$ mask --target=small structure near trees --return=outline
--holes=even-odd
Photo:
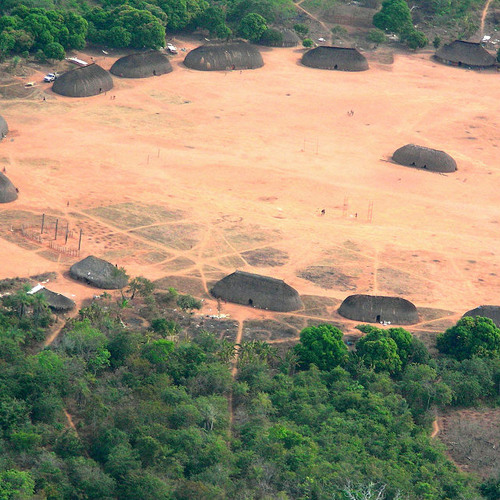
[[[239,70],[254,69],[262,67],[264,64],[261,54],[256,47],[242,40],[234,40],[229,42],[221,41],[210,42],[191,51],[187,54],[184,60],[184,64],[189,68],[202,71],[216,71]]]
[[[482,305],[465,313],[462,317],[483,317],[491,319],[496,326],[500,328],[500,306],[492,305]]]
[[[401,165],[430,170],[431,171],[449,173],[457,170],[457,165],[455,160],[448,154],[442,151],[413,144],[408,144],[394,151],[392,158],[395,162]]]
[[[95,287],[105,289],[121,289],[128,285],[128,276],[124,270],[102,259],[93,256],[89,256],[71,266],[70,271],[71,277],[84,282]]]
[[[74,301],[67,297],[61,294],[52,291],[42,286],[38,290],[33,293],[33,295],[43,295],[48,306],[52,310],[57,313],[64,313],[74,309],[76,305]]]
[[[158,76],[169,73],[173,71],[171,64],[167,56],[161,52],[152,50],[150,51],[132,54],[120,58],[111,66],[110,71],[113,75],[125,78],[145,78],[153,76]]]
[[[352,48],[329,46],[319,46],[305,53],[302,58],[302,64],[309,67],[321,69],[345,71],[364,71],[369,69],[368,63],[365,57],[356,49]]]
[[[444,45],[436,51],[435,56],[437,60],[446,64],[469,67],[472,68],[485,68],[495,66],[495,57],[491,54],[479,43],[470,42],[459,40],[455,40],[454,42]]]
[[[101,94],[110,90],[113,88],[113,81],[109,72],[105,70],[97,64],[90,64],[90,65],[72,70],[62,74],[59,78],[54,81],[52,88],[54,92],[64,96],[73,97],[88,97]]]
[[[237,271],[225,277],[216,283],[210,292],[215,298],[219,298],[226,301],[257,308],[283,312],[294,311],[302,308],[303,304],[297,291],[282,280],[256,274],[240,271]]]
[[[341,316],[353,320],[373,323],[402,324],[413,324],[419,321],[418,313],[414,304],[407,300],[399,297],[383,296],[374,296],[370,295],[356,294],[347,297],[342,303],[338,311]]]

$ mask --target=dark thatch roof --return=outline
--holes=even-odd
[[[240,271],[236,271],[217,282],[211,290],[211,294],[216,298],[235,303],[254,307],[262,309],[284,312],[297,310],[303,307],[301,300],[297,291],[281,280],[265,276]]]
[[[395,162],[405,166],[408,166],[425,169],[438,172],[453,172],[457,170],[457,165],[455,160],[449,155],[442,151],[429,148],[412,144],[408,144],[395,151],[392,158]]]
[[[495,65],[495,57],[487,51],[478,43],[457,40],[449,44],[445,44],[436,51],[435,58],[445,63],[471,67],[489,67]]]
[[[74,309],[76,305],[74,301],[67,297],[61,294],[52,291],[44,288],[35,293],[40,294],[44,296],[48,305],[53,311],[58,312],[66,312]]]
[[[302,58],[302,64],[309,67],[329,70],[352,71],[364,71],[369,69],[368,62],[364,56],[354,48],[337,47],[329,46],[319,46],[305,53]]]
[[[104,289],[120,289],[126,286],[128,282],[128,277],[122,271],[112,264],[106,261],[93,256],[89,256],[70,267],[70,275],[74,278],[85,282],[93,286]]]
[[[340,315],[353,320],[374,323],[389,322],[395,324],[413,324],[419,321],[417,310],[415,306],[407,300],[398,297],[378,296],[364,295],[358,294],[347,297],[342,303],[338,311]]]
[[[52,88],[54,92],[64,96],[73,97],[87,97],[96,95],[113,89],[113,81],[111,75],[105,70],[96,64],[92,64],[87,66],[74,69],[62,74],[58,79],[54,81]]]
[[[1,140],[7,135],[8,131],[8,125],[5,119],[1,116],[0,117],[0,140]]]
[[[173,71],[170,61],[166,55],[158,51],[146,51],[148,52],[137,53],[125,56],[115,61],[109,71],[114,75],[126,78],[145,78],[153,76],[157,76],[169,73]]]
[[[201,46],[189,52],[184,60],[184,64],[189,68],[204,71],[239,70],[260,68],[264,64],[260,53],[256,47],[242,40],[236,40],[229,42],[211,42]]]
[[[278,47],[295,47],[300,43],[300,39],[296,32],[292,30],[288,29],[275,29],[280,32],[282,36],[281,42],[277,43],[269,43],[263,40],[258,43],[269,46]]]
[[[17,200],[18,196],[16,189],[7,176],[0,172],[0,203],[7,203]]]
[[[494,322],[496,326],[500,328],[500,306],[490,305],[483,305],[469,311],[464,314],[463,317],[469,316],[473,317],[477,317],[477,316],[489,318]]]

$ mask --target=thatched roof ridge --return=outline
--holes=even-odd
[[[145,78],[153,76],[157,76],[169,73],[173,71],[171,64],[166,54],[153,50],[150,51],[131,54],[118,59],[110,68],[110,72],[114,75],[125,78]]]
[[[500,306],[490,305],[483,305],[464,313],[463,317],[469,316],[473,317],[477,317],[477,316],[489,318],[494,322],[496,326],[500,328]]]
[[[364,71],[369,69],[368,63],[365,57],[356,49],[352,48],[329,46],[320,46],[306,52],[302,58],[302,64],[309,67],[331,70],[348,71]]]
[[[219,298],[229,302],[250,306],[262,309],[284,312],[297,310],[302,308],[303,306],[297,291],[288,285],[282,280],[256,274],[240,271],[237,271],[225,277],[216,283],[210,292],[215,298]]]
[[[192,69],[204,71],[220,71],[233,70],[254,69],[262,67],[264,63],[261,55],[256,47],[242,40],[234,40],[229,42],[221,41],[210,42],[204,45],[198,47],[187,54],[184,60],[185,66]]]
[[[0,114],[0,141],[7,135],[8,131],[8,125],[5,119]]]
[[[414,304],[407,300],[399,297],[383,296],[374,296],[370,295],[356,294],[347,297],[342,303],[338,311],[340,315],[352,320],[374,323],[389,322],[392,324],[413,324],[419,321],[417,309]]]
[[[0,171],[0,203],[8,203],[14,201],[18,198],[17,190],[7,176]]]
[[[450,44],[446,44],[439,48],[435,54],[435,58],[445,63],[454,64],[461,66],[478,67],[489,67],[495,65],[495,57],[482,47],[480,43],[476,43],[459,40],[456,40]]]
[[[453,172],[457,170],[457,165],[455,160],[449,155],[443,151],[442,151],[413,144],[408,144],[395,151],[392,158],[397,163],[406,166],[425,169],[438,172]]]
[[[54,92],[64,96],[73,97],[87,97],[96,95],[113,89],[113,81],[111,75],[105,70],[97,64],[92,64],[87,66],[74,69],[62,74],[58,79],[54,81],[52,88]]]
[[[71,266],[70,271],[70,275],[74,278],[85,282],[93,286],[104,289],[120,289],[125,287],[128,282],[128,277],[119,269],[111,263],[93,256],[89,256]]]
[[[43,288],[36,292],[36,294],[40,294],[44,296],[49,307],[56,312],[66,312],[74,309],[76,305],[74,301],[67,297],[61,294],[52,291],[45,288]]]

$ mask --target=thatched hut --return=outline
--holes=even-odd
[[[74,69],[62,74],[58,79],[54,81],[52,88],[54,92],[64,96],[73,97],[87,97],[97,95],[110,90],[113,88],[113,81],[111,75],[105,70],[96,64],[92,64],[87,66]]]
[[[70,275],[75,279],[83,281],[90,285],[104,289],[120,289],[125,287],[128,283],[128,277],[123,271],[112,264],[102,259],[93,256],[89,256],[71,266],[70,271]]]
[[[392,157],[395,162],[401,165],[424,169],[437,172],[453,172],[457,170],[457,165],[455,160],[449,155],[443,151],[433,149],[412,144],[408,144],[395,151]]]
[[[184,60],[184,64],[189,68],[202,71],[218,71],[235,70],[254,69],[262,67],[264,63],[261,55],[257,48],[242,40],[236,40],[228,42],[210,42],[191,51],[187,54]]]
[[[5,174],[0,172],[0,203],[8,203],[14,201],[18,198],[18,193],[16,189],[12,183]]]
[[[490,67],[495,65],[495,57],[482,47],[480,43],[467,42],[465,41],[457,40],[449,44],[446,44],[439,48],[435,54],[435,58],[441,62],[452,65],[469,67],[474,68],[483,68]]]
[[[173,71],[171,64],[166,54],[152,50],[145,52],[137,53],[125,56],[119,59],[111,66],[110,71],[113,75],[125,78],[145,78],[153,76],[158,76],[169,73]]]
[[[463,317],[469,316],[472,317],[477,317],[477,316],[489,318],[494,322],[496,326],[500,328],[500,306],[490,305],[483,305],[464,313]]]
[[[46,301],[48,305],[54,312],[59,313],[64,313],[74,309],[76,305],[74,301],[67,297],[61,294],[52,291],[43,287],[35,293],[40,294],[44,296]]]
[[[274,30],[281,34],[281,41],[274,41],[272,37],[266,38],[264,33],[263,38],[258,42],[262,45],[274,47],[295,47],[300,43],[300,39],[296,32],[292,30],[288,29],[277,29],[271,28],[271,30]]]
[[[302,64],[309,67],[321,69],[345,71],[364,71],[369,69],[368,62],[364,56],[354,48],[350,48],[329,46],[320,46],[306,52],[302,58]]]
[[[209,292],[215,297],[226,301],[249,306],[261,309],[265,309],[282,312],[294,311],[303,307],[301,300],[297,291],[288,285],[282,280],[256,274],[240,271],[236,271],[217,282]]]
[[[5,119],[0,115],[0,141],[7,135],[8,131],[8,125]]]
[[[372,323],[413,324],[419,321],[417,309],[414,304],[403,298],[387,296],[375,296],[358,294],[347,297],[342,303],[338,311],[343,317],[353,320]]]

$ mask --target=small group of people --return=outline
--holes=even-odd
[[[354,112],[355,111],[351,110],[347,112],[347,115],[350,117],[354,116]]]

